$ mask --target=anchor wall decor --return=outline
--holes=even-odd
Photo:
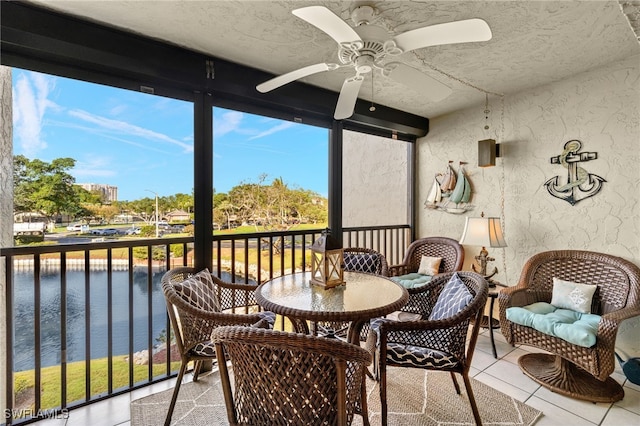
[[[602,184],[607,181],[599,176],[588,172],[583,168],[579,166],[579,163],[597,159],[597,152],[578,152],[582,147],[582,142],[578,140],[571,140],[565,143],[563,152],[558,156],[550,157],[551,164],[559,164],[567,169],[567,180],[566,184],[560,185],[560,176],[555,176],[544,183],[550,195],[568,202],[573,206],[580,201],[593,196],[602,189]]]

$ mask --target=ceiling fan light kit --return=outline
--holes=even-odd
[[[477,18],[438,24],[407,31],[392,37],[385,28],[373,24],[378,12],[373,6],[362,5],[352,11],[351,18],[355,25],[354,29],[325,6],[311,6],[293,10],[293,14],[323,31],[338,43],[338,59],[341,64],[329,63],[321,63],[307,66],[273,78],[255,86],[259,92],[265,93],[292,82],[317,73],[353,66],[356,74],[344,80],[338,99],[334,115],[337,120],[346,119],[353,114],[358,95],[366,74],[379,70],[381,75],[422,93],[431,101],[438,102],[451,94],[452,90],[445,84],[401,62],[395,61],[387,62],[388,57],[396,57],[407,52],[426,47],[449,44],[486,41],[492,38],[491,30],[486,22]]]

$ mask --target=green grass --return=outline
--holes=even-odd
[[[41,409],[45,410],[60,407],[61,403],[61,366],[57,365],[41,369]],[[67,364],[67,395],[66,399],[67,405],[77,401],[84,401],[86,397],[85,389],[86,383],[86,370],[84,360]],[[106,394],[108,390],[108,358],[91,360],[90,397],[96,397]],[[21,371],[14,374],[14,387],[17,405],[22,401],[32,401],[29,395],[33,396],[35,391],[35,381],[34,370]],[[129,386],[129,363],[123,355],[119,357],[113,357],[113,390]],[[133,365],[134,384],[148,380],[148,365]],[[157,377],[166,374],[166,363],[153,365],[153,376]],[[171,363],[171,371],[177,371],[180,367],[180,361]],[[26,402],[26,406],[14,407],[17,408],[34,408],[32,402]]]

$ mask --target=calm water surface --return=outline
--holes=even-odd
[[[129,271],[114,271],[112,277],[112,323],[113,355],[127,355],[129,351],[129,327],[133,328],[133,353],[148,348],[148,318],[152,317],[152,346],[159,343],[158,338],[166,332],[167,324],[166,306],[161,288],[161,278],[165,271],[153,272],[152,285],[149,289],[147,268],[135,268],[133,276],[133,319],[131,325],[129,318]],[[90,359],[107,357],[108,333],[107,272],[92,271],[90,275],[89,310],[85,309],[85,271],[67,271],[67,318],[66,322],[67,344],[67,362],[85,360],[86,318],[90,321]],[[22,272],[14,274],[14,371],[20,371],[34,368],[35,347],[34,340],[34,289],[32,272]],[[43,367],[61,364],[61,296],[59,271],[41,275],[41,306],[40,310],[41,362]],[[231,275],[223,274],[222,278],[228,280]],[[151,313],[149,313],[149,297],[151,297]]]

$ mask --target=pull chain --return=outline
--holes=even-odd
[[[376,109],[374,105],[374,72],[371,72],[371,82],[372,92],[371,101],[371,105],[369,109],[373,113]]]

